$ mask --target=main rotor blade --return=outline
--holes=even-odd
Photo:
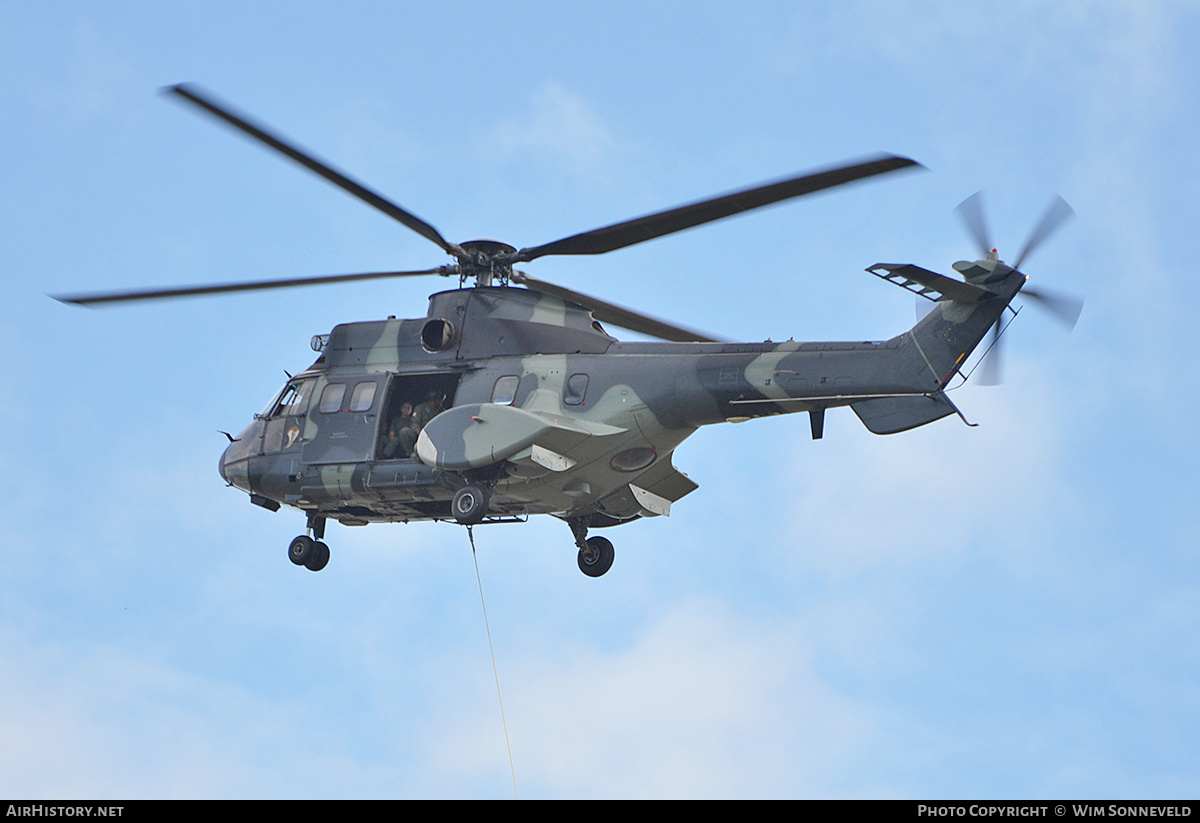
[[[1073,329],[1081,313],[1084,300],[1031,287],[1022,288],[1021,294],[1035,299],[1067,326],[1069,330]]]
[[[546,255],[596,255],[622,248],[775,203],[865,178],[919,165],[911,159],[889,155],[873,160],[791,178],[715,197],[571,236],[543,245],[522,249],[514,258],[514,262],[524,262]]]
[[[57,300],[64,303],[89,306],[112,303],[175,298],[237,292],[263,290],[411,276],[434,275],[448,276],[458,273],[458,266],[444,266],[435,269],[334,275],[264,281],[257,281],[157,289],[53,296]]]
[[[457,256],[461,251],[457,245],[447,242],[434,227],[334,168],[293,146],[280,137],[269,132],[262,126],[254,123],[245,115],[234,113],[230,106],[217,102],[193,84],[179,84],[165,88],[165,92],[174,94],[193,104],[288,157],[428,239],[450,254]]]
[[[1056,196],[1051,202],[1048,208],[1026,242],[1013,267],[1019,270],[1025,258],[1060,226],[1076,214],[1061,196]]]
[[[511,280],[532,290],[578,304],[592,311],[594,317],[601,322],[673,342],[724,342],[717,338],[661,320],[555,284],[533,278],[521,272],[514,271]]]
[[[983,208],[983,194],[981,190],[970,196],[956,207],[956,211],[964,223],[969,233],[976,243],[981,253],[981,258],[986,258],[993,248],[990,240]]]

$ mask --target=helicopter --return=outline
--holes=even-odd
[[[1002,261],[988,239],[978,195],[959,208],[982,253],[981,259],[954,263],[961,280],[909,264],[877,263],[866,270],[933,303],[933,309],[910,329],[884,342],[730,342],[533,277],[514,267],[545,256],[602,254],[762,207],[861,180],[920,166],[912,159],[888,154],[771,182],[522,249],[493,239],[451,243],[425,221],[192,84],[179,84],[164,91],[289,158],[429,240],[455,262],[423,270],[374,272],[61,296],[54,299],[83,306],[414,276],[458,277],[458,287],[432,294],[425,317],[344,323],[311,338],[316,361],[288,381],[223,451],[217,469],[227,484],[247,494],[251,503],[273,512],[286,505],[307,515],[306,531],[289,542],[291,562],[317,572],[331,559],[324,532],[329,519],[350,527],[382,522],[447,521],[464,525],[527,520],[532,514],[551,514],[569,525],[581,572],[595,578],[611,569],[615,553],[611,540],[588,532],[670,513],[672,505],[699,487],[673,464],[674,449],[703,426],[806,411],[813,440],[822,438],[826,410],[848,406],[871,433],[894,434],[956,414],[967,421],[947,396],[947,387],[991,330],[990,350],[998,344],[1005,312],[1020,292],[1039,301],[1070,326],[1078,318],[1082,302],[1029,288],[1020,267],[1026,256],[1072,213],[1062,200],[1053,203],[1012,266]],[[608,334],[605,323],[657,339],[649,342],[624,342]]]

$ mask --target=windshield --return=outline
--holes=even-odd
[[[269,416],[274,417],[278,416],[301,415],[307,411],[308,404],[315,382],[315,378],[290,380],[283,388],[257,416],[264,417]]]

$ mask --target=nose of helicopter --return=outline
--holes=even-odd
[[[227,484],[248,493],[254,492],[249,474],[252,457],[250,453],[252,444],[256,444],[255,434],[262,434],[251,426],[236,439],[226,433],[230,441],[220,456],[217,468],[220,475]]]
[[[234,444],[230,443],[222,453],[218,463],[218,471],[223,480],[228,484],[230,481],[226,473],[226,464]]]

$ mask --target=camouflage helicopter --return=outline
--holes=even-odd
[[[597,255],[809,193],[916,166],[909,158],[885,156],[768,183],[527,248],[490,240],[449,243],[433,226],[262,127],[193,85],[176,85],[164,90],[299,163],[439,246],[457,262],[434,268],[57,297],[64,302],[89,305],[422,275],[458,277],[458,288],[433,294],[425,317],[346,323],[311,339],[317,360],[287,383],[223,452],[218,467],[223,479],[266,510],[289,506],[307,513],[307,528],[287,548],[291,562],[319,572],[331,557],[323,536],[329,518],[347,526],[437,519],[470,525],[552,514],[570,525],[581,571],[596,578],[609,570],[615,554],[611,541],[588,531],[670,513],[671,505],[699,487],[671,463],[675,448],[703,425],[807,411],[813,439],[821,438],[826,409],[848,405],[871,432],[889,435],[959,413],[946,394],[947,385],[989,332],[997,343],[1004,313],[1019,292],[1038,299],[1072,326],[1082,303],[1028,288],[1020,263],[1071,212],[1061,200],[1047,213],[1012,266],[1002,262],[988,241],[977,196],[959,207],[984,256],[979,261],[954,263],[961,281],[909,264],[877,264],[866,270],[934,302],[933,310],[909,330],[883,342],[730,343],[527,275],[513,267],[548,255]],[[639,332],[662,342],[620,342],[601,323]]]

